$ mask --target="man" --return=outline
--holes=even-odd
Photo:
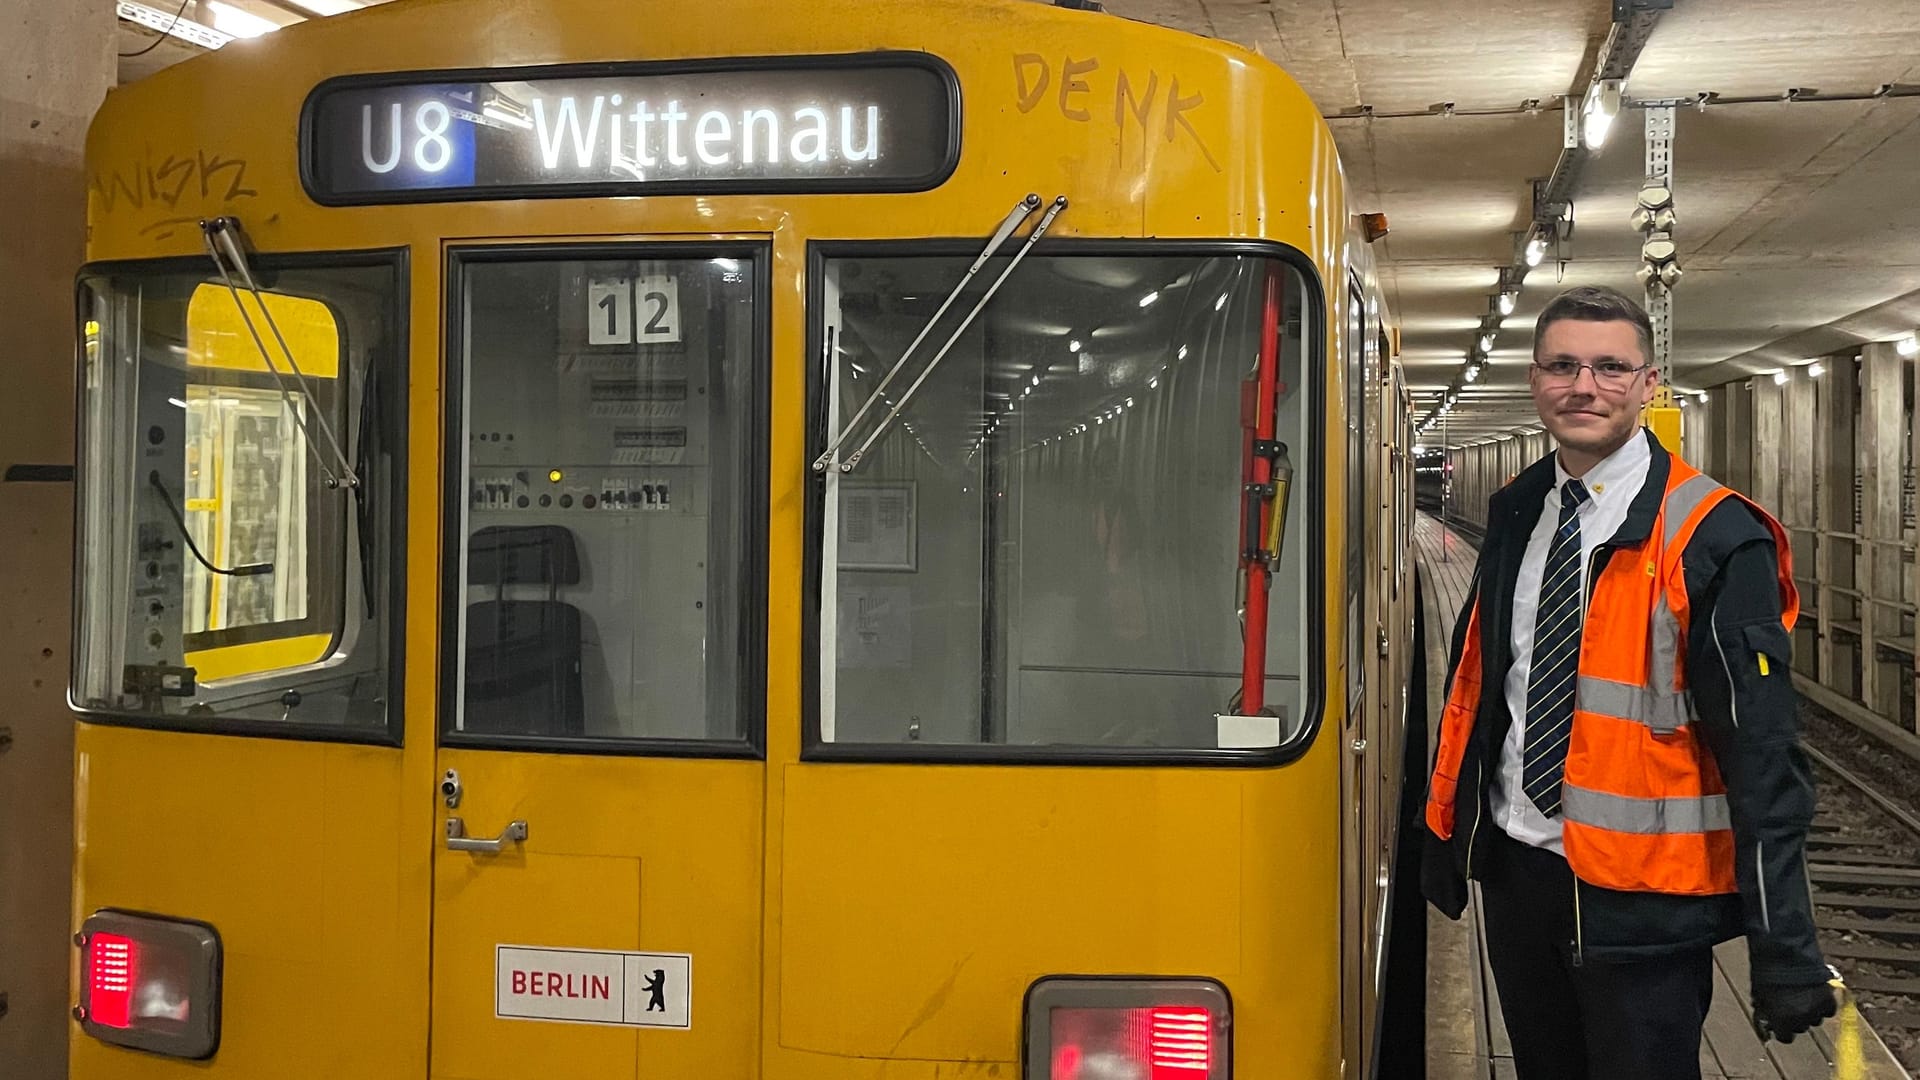
[[[1481,881],[1488,953],[1521,1080],[1699,1080],[1699,1042],[1713,987],[1712,945],[1742,933],[1748,938],[1756,1017],[1785,1042],[1836,1010],[1815,936],[1803,851],[1815,795],[1797,734],[1788,634],[1798,607],[1785,532],[1766,512],[1670,455],[1638,422],[1657,385],[1648,315],[1632,300],[1610,289],[1574,288],[1551,301],[1537,321],[1529,383],[1540,418],[1559,448],[1491,497],[1473,588],[1453,635],[1448,692],[1427,809],[1426,895],[1452,918],[1465,908],[1467,877]]]

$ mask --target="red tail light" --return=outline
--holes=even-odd
[[[1036,983],[1027,995],[1027,1062],[1046,1062],[1046,1072],[1030,1071],[1025,1075],[1052,1080],[1220,1080],[1231,1076],[1226,1035],[1232,1007],[1223,987],[1211,981],[1090,978],[1049,978]]]
[[[1212,1016],[1207,1010],[1195,1008],[1156,1008],[1149,1010],[1149,1050],[1152,1068],[1152,1080],[1169,1080],[1196,1075],[1206,1076],[1212,1069]]]
[[[121,1029],[128,1028],[139,952],[138,943],[128,936],[103,932],[90,936],[87,948],[87,974],[88,1008],[93,1021],[104,1026]]]
[[[1213,1018],[1208,1010],[1196,1007],[1112,1008],[1054,1008],[1048,1022],[1053,1040],[1052,1068],[1047,1080],[1082,1080],[1120,1076],[1144,1080],[1204,1080],[1211,1075],[1213,1060]]]
[[[217,933],[204,923],[101,910],[86,920],[77,941],[82,945],[80,1000],[73,1014],[87,1033],[101,1041],[178,1057],[197,1059],[212,1055],[219,1039],[221,948]]]

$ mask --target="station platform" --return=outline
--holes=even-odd
[[[1514,1080],[1517,1076],[1487,959],[1476,884],[1466,913],[1454,922],[1428,906],[1429,970],[1427,1059],[1429,1080]],[[1746,943],[1735,939],[1716,949],[1716,987],[1700,1050],[1701,1073],[1705,1080],[1829,1080],[1834,1074],[1836,1020],[1790,1044],[1761,1041],[1753,1031]],[[1443,705],[1448,643],[1454,622],[1470,586],[1476,553],[1475,542],[1423,513],[1416,519],[1415,538],[1425,602],[1429,718],[1436,723]],[[1863,1039],[1869,1080],[1912,1080],[1876,1035],[1866,1028]]]

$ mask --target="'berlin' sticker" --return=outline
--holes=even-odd
[[[691,1021],[691,954],[541,948],[501,945],[496,946],[496,1017],[638,1027],[688,1029]]]

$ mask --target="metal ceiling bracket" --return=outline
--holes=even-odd
[[[1650,360],[1658,369],[1671,375],[1668,367],[1672,351],[1673,329],[1673,310],[1672,285],[1678,274],[1678,261],[1670,258],[1661,266],[1657,266],[1643,256],[1643,269],[1648,314],[1652,324],[1654,353]],[[1649,106],[1645,111],[1645,189],[1673,190],[1673,145],[1675,134],[1675,109],[1673,105]],[[1671,240],[1672,226],[1670,216],[1665,229],[1658,229],[1649,223],[1647,237]],[[1674,270],[1671,279],[1661,272],[1668,265]]]
[[[1628,20],[1634,14],[1651,11],[1663,11],[1672,9],[1673,0],[1613,0],[1613,18],[1616,22]]]

